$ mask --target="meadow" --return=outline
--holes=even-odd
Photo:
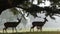
[[[1,34],[60,34],[60,32],[58,31],[45,31],[41,32],[19,32],[15,33],[17,32],[13,33],[0,33]]]
[[[21,29],[23,30],[18,30],[17,33],[14,29],[14,33],[12,30],[7,30],[7,33],[6,31],[3,33],[3,30],[0,30],[0,34],[56,34],[60,34],[60,29],[56,30],[58,29],[43,29],[42,33],[41,31],[37,31],[36,28],[34,32],[32,30],[31,33],[29,29],[25,30],[27,29]]]

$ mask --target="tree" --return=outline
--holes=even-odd
[[[26,11],[29,12],[31,14],[35,17],[37,17],[36,13],[43,11],[46,11],[46,17],[49,15],[52,19],[56,19],[53,17],[52,16],[56,14],[60,14],[60,9],[58,9],[57,10],[56,5],[60,6],[59,5],[60,0],[50,0],[51,4],[52,7],[48,6],[50,7],[43,7],[45,8],[41,7],[40,7],[36,5],[32,4],[32,6]],[[39,5],[39,2],[40,4],[39,0],[37,0]],[[33,2],[32,1],[32,3],[33,3]],[[52,2],[53,2],[53,3],[52,4]]]
[[[25,1],[29,1],[27,0],[0,0],[0,14],[5,10],[10,8],[17,7],[19,5],[21,5],[25,3]]]
[[[3,11],[7,9],[11,9],[11,10],[13,12],[14,15],[18,14],[18,13],[21,13],[24,18],[25,19],[24,15],[15,8],[13,7],[18,7],[18,5],[22,5],[25,4],[28,0],[0,0],[0,15]],[[12,9],[11,8],[12,8]]]
[[[2,3],[0,3],[2,5],[0,6],[0,15],[2,11],[9,8],[18,7],[21,8],[27,12],[28,12],[28,15],[29,15],[29,13],[35,17],[37,17],[36,13],[41,12],[41,11],[46,11],[46,18],[49,15],[52,19],[55,19],[54,17],[51,17],[56,14],[60,14],[59,10],[60,11],[60,9],[57,9],[56,6],[58,4],[59,6],[60,0],[50,0],[51,4],[52,7],[39,7],[39,6],[37,6],[39,4],[42,3],[42,0],[37,0],[38,1],[38,4],[36,5],[33,4],[33,2],[34,0],[32,0],[32,2],[29,2],[29,0],[7,0],[5,1],[3,0],[3,1],[1,1]],[[14,10],[12,11],[14,14],[18,14],[18,11],[15,11],[16,9],[14,8]],[[5,6],[7,6],[5,7]],[[45,1],[45,0],[44,0]],[[4,2],[3,2],[4,1]],[[4,2],[5,2],[5,3]]]

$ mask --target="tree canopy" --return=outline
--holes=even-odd
[[[51,2],[51,7],[49,6],[50,7],[45,6],[47,7],[39,7],[38,5],[41,3],[43,3],[42,0],[37,0],[38,2],[37,6],[36,4],[35,6],[33,3],[34,0],[33,0],[30,2],[29,3],[30,0],[7,0],[3,1],[5,0],[0,0],[1,4],[0,2],[0,14],[1,14],[3,10],[10,8],[17,7],[21,8],[27,12],[28,12],[28,16],[29,14],[29,13],[35,17],[37,17],[36,13],[38,13],[42,11],[45,12],[46,10],[46,17],[49,15],[52,19],[56,19],[53,17],[52,16],[56,14],[60,14],[60,9],[57,9],[56,6],[57,4],[59,7],[60,1],[60,0],[47,0]],[[16,8],[12,9],[12,11],[15,15],[16,14],[19,12],[15,10],[17,9],[14,9]],[[45,1],[46,0],[44,0],[44,1]]]

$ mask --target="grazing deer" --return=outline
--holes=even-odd
[[[38,30],[39,28],[42,32],[42,28],[43,26],[46,22],[47,21],[48,21],[45,16],[44,20],[46,21],[42,22],[37,22],[39,21],[32,22],[32,26],[30,30],[30,32],[32,28],[34,32],[34,28],[36,25]]]
[[[16,28],[19,23],[20,23],[22,18],[21,19],[17,18],[18,22],[5,22],[4,24],[5,28],[3,28],[3,33],[5,29],[6,32],[6,29],[10,27],[14,30],[14,27],[17,33],[17,29]]]

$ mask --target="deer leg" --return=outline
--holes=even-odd
[[[37,27],[37,32],[38,30],[38,25]]]
[[[38,29],[39,29],[37,25],[37,31],[38,33]]]
[[[7,33],[7,29],[6,31],[7,27],[6,27],[4,28],[3,29],[3,34],[5,29],[6,33]]]
[[[8,27],[4,28],[7,34],[7,28]]]
[[[42,27],[40,27],[40,31],[42,32]]]
[[[5,29],[6,28],[3,28],[3,34]]]
[[[31,33],[31,28],[30,31]]]
[[[33,31],[34,33],[34,29],[33,27]]]
[[[36,26],[32,26],[30,30],[30,32],[32,28],[34,33],[34,27]]]
[[[12,34],[14,31],[14,27],[12,27]]]
[[[17,34],[17,30],[15,26],[15,28]]]

